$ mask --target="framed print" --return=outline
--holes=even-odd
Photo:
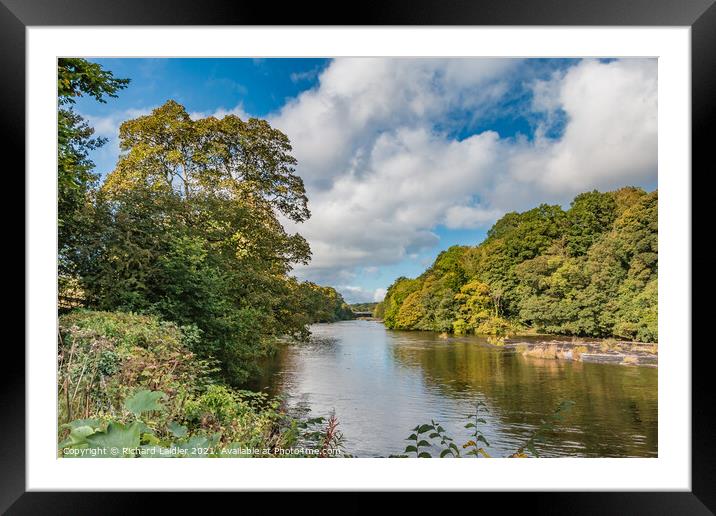
[[[4,376],[5,440],[1,507],[10,513],[122,511],[126,491],[441,491],[520,492],[522,502],[554,512],[709,513],[714,509],[708,346],[692,345],[692,221],[692,170],[704,168],[713,116],[716,9],[710,1],[635,3],[561,1],[389,4],[362,9],[349,19],[231,4],[71,2],[64,4],[2,0],[3,99],[9,155],[26,148],[26,344]]]

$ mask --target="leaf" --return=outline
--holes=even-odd
[[[451,455],[453,454],[451,449],[449,448],[447,448],[443,450],[442,451],[440,454],[440,458],[444,458],[445,456],[449,454]]]
[[[432,458],[432,457],[429,453],[425,452],[422,452],[418,454],[418,458]]]
[[[67,439],[62,442],[58,445],[59,449],[71,447],[75,448],[80,447],[86,447],[87,443],[87,437],[95,433],[95,429],[87,425],[82,426],[78,426],[72,429]]]
[[[463,444],[463,448],[467,448],[471,446],[476,446],[476,445],[475,441],[471,440],[470,440]]]
[[[151,433],[142,433],[141,436],[141,442],[145,443],[147,445],[156,445],[160,444],[160,440],[154,435]]]
[[[418,430],[418,433],[424,433],[434,429],[435,428],[431,425],[423,424],[425,425],[421,425]]]
[[[435,432],[429,434],[429,438],[433,439],[434,438],[440,437],[440,434]]]
[[[108,426],[106,432],[96,432],[86,438],[90,447],[103,451],[96,456],[100,458],[113,457],[126,457],[135,455],[130,449],[139,447],[140,441],[140,424],[136,422],[126,425],[112,422]]]
[[[74,429],[83,426],[88,426],[94,429],[98,429],[100,427],[100,423],[98,419],[77,419],[79,420],[74,420],[68,423],[61,425],[60,428],[65,428]]]
[[[417,448],[415,446],[411,445],[405,448],[404,453],[415,452],[417,452]]]
[[[188,430],[188,428],[174,421],[172,421],[166,426],[170,432],[174,437],[181,438],[185,436]]]
[[[425,440],[422,440],[417,443],[418,448],[419,447],[429,447],[430,445],[430,443],[429,442]]]
[[[475,424],[471,423],[467,423],[465,426],[465,428],[475,428]]]
[[[161,391],[139,390],[132,397],[125,400],[124,407],[130,412],[138,416],[142,413],[154,410],[160,410],[164,407],[157,401],[166,395]]]
[[[414,433],[404,440],[417,440],[417,435]]]

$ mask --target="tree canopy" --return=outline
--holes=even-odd
[[[543,205],[522,213],[508,213],[494,224],[483,243],[477,246],[454,246],[440,254],[433,265],[416,279],[398,278],[388,290],[381,307],[387,328],[415,329],[464,333],[502,334],[532,328],[542,332],[593,337],[613,337],[656,342],[658,338],[657,309],[658,219],[657,215],[658,193],[628,187],[612,192],[587,192],[577,196],[566,211],[558,206]]]
[[[71,220],[62,209],[60,224],[74,231],[72,238],[64,241],[62,255],[86,307],[99,310],[133,312],[154,315],[199,332],[194,351],[201,357],[218,360],[226,380],[234,384],[245,380],[257,358],[268,352],[276,338],[287,335],[305,339],[309,334],[307,324],[351,318],[352,312],[336,289],[300,282],[289,274],[296,263],[308,263],[311,257],[310,246],[300,234],[286,232],[279,218],[283,217],[299,223],[310,217],[303,181],[293,170],[296,163],[288,137],[261,119],[243,120],[233,115],[192,119],[182,105],[170,100],[147,115],[123,122],[119,131],[121,153],[115,168],[98,184],[86,151],[102,142],[89,140],[93,130],[85,123],[66,126],[83,133],[82,145],[74,155],[73,168],[59,166],[59,179],[71,168],[76,179],[80,170],[88,178],[76,200]],[[60,106],[73,102],[75,97],[83,93],[102,101],[127,84],[96,65],[80,60],[61,61],[58,83]]]
[[[89,96],[102,103],[108,98],[117,97],[117,92],[128,85],[129,79],[115,78],[112,72],[103,69],[100,65],[78,58],[58,58],[58,237],[60,277],[66,277],[71,272],[72,260],[67,255],[71,253],[75,238],[83,229],[82,210],[89,192],[99,178],[93,171],[94,164],[88,157],[90,151],[104,145],[106,139],[93,136],[95,131],[73,108],[77,98],[84,95]]]

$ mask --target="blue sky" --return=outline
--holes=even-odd
[[[284,220],[287,229],[304,234],[314,251],[311,265],[294,269],[298,277],[337,287],[350,302],[378,300],[396,277],[420,275],[440,251],[454,244],[479,244],[492,223],[508,211],[528,209],[541,202],[567,205],[576,193],[593,189],[607,190],[629,185],[656,188],[656,60],[502,59],[95,59],[117,76],[131,78],[130,86],[105,105],[83,97],[75,107],[109,143],[90,156],[103,176],[114,168],[119,152],[117,136],[120,122],[145,114],[172,98],[183,105],[193,117],[233,115],[263,117],[290,136],[298,162],[297,170],[306,184],[312,218],[300,226]]]

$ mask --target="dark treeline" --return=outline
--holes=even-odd
[[[354,312],[373,312],[378,303],[376,302],[365,302],[363,303],[354,303],[350,305]]]
[[[550,333],[595,337],[613,337],[650,342],[658,341],[657,317],[658,299],[657,276],[658,248],[657,191],[647,193],[640,188],[627,187],[613,192],[602,193],[594,191],[577,195],[566,212],[560,206],[544,204],[523,213],[507,213],[490,229],[484,242],[474,247],[455,246],[441,253],[432,266],[416,279],[399,278],[391,286],[375,313],[383,318],[388,328],[501,335],[529,330]]]

